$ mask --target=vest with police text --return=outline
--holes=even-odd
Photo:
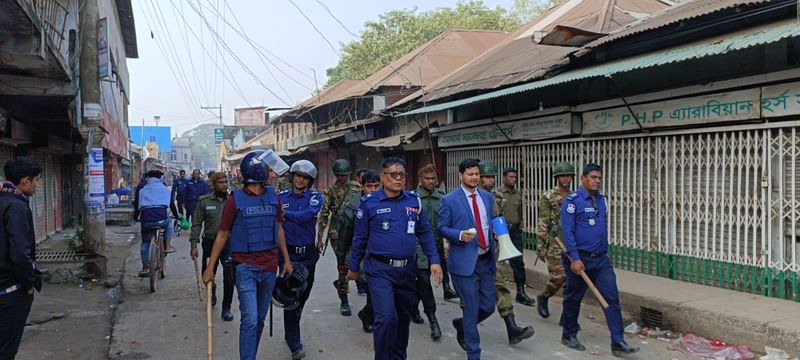
[[[273,187],[265,186],[262,196],[252,196],[245,194],[243,190],[233,190],[237,213],[231,230],[230,243],[230,250],[234,253],[246,253],[259,252],[272,249],[277,247],[277,225],[278,197]]]

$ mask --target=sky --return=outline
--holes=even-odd
[[[200,108],[222,106],[223,124],[233,125],[233,108],[265,105],[273,108],[290,107],[309,97],[317,86],[322,87],[327,80],[325,70],[336,65],[340,54],[341,44],[356,40],[366,21],[379,19],[379,15],[393,9],[417,7],[421,11],[453,6],[457,0],[148,0],[133,1],[139,58],[127,60],[131,82],[129,120],[130,125],[155,125],[154,116],[160,116],[159,125],[173,126],[172,136],[177,136],[203,123],[218,123],[218,109],[204,110]],[[514,0],[484,0],[486,6],[511,8]]]

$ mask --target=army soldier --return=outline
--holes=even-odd
[[[202,270],[206,272],[207,260],[210,256],[212,247],[217,233],[223,207],[228,195],[228,180],[224,173],[218,172],[210,176],[213,192],[200,197],[194,211],[195,218],[192,226],[190,238],[191,248],[190,256],[195,260],[198,256],[197,244],[201,241],[203,252]],[[222,317],[224,321],[232,321],[234,317],[231,311],[234,283],[234,270],[229,247],[225,247],[220,254],[219,261],[223,268],[223,290]],[[212,306],[216,305],[217,300],[216,293],[216,284],[212,284]],[[213,264],[216,275],[217,264]]]
[[[567,273],[567,287],[564,293],[563,309],[560,323],[562,327],[562,343],[569,348],[581,351],[587,349],[576,339],[579,330],[578,317],[582,299],[587,289],[587,285],[579,275],[585,272],[609,304],[608,308],[603,310],[611,336],[611,349],[614,357],[638,352],[640,348],[632,347],[625,342],[623,334],[623,324],[615,273],[607,253],[608,249],[608,210],[605,198],[599,191],[602,178],[602,168],[595,164],[586,164],[581,174],[581,186],[564,200],[561,207],[561,219],[566,255],[562,260],[565,268],[569,267],[571,271]]]
[[[517,182],[518,176],[517,170],[513,168],[507,168],[503,170],[503,185],[493,191],[498,216],[504,216],[508,224],[509,235],[514,245],[518,251],[523,252],[524,248],[521,225],[522,217],[522,195],[520,191],[515,188]],[[525,291],[526,283],[526,278],[523,257],[519,256],[509,260],[509,264],[512,269],[515,282],[517,286],[516,301],[524,305],[533,306],[535,301],[528,296]]]
[[[326,227],[329,227],[328,235],[333,249],[337,249],[337,243],[339,239],[339,231],[342,224],[342,211],[349,200],[352,196],[360,196],[360,187],[358,183],[350,180],[352,171],[350,163],[343,159],[337,159],[331,168],[336,177],[336,182],[323,192],[324,205],[319,215],[317,223],[317,232],[318,236],[317,245],[322,250],[326,239],[322,238]],[[340,307],[340,313],[344,316],[351,316],[351,311],[348,299],[348,285],[345,279],[348,269],[345,256],[337,253],[337,270],[340,278],[334,281],[334,286],[337,290],[341,302]]]
[[[549,298],[555,295],[563,286],[566,277],[563,265],[561,248],[553,242],[553,238],[558,236],[561,227],[560,210],[563,199],[569,195],[575,171],[573,166],[566,162],[559,162],[553,168],[553,176],[557,182],[556,186],[543,194],[539,204],[539,217],[537,231],[538,242],[537,246],[539,259],[546,262],[550,277],[544,291],[537,296],[537,311],[542,318],[548,318],[550,314],[548,304]]]
[[[513,311],[513,301],[510,292],[505,285],[505,280],[498,270],[495,274],[496,300],[498,312],[504,320],[506,326],[508,338],[510,344],[515,344],[533,336],[535,332],[533,326],[520,327],[516,324]],[[479,163],[480,177],[480,181],[479,185],[482,190],[492,193],[495,182],[495,177],[498,171],[496,165],[490,161],[482,161]],[[497,215],[497,210],[495,210],[493,215]]]
[[[362,327],[365,332],[369,333],[373,333],[374,312],[372,304],[372,297],[369,292],[365,272],[360,272],[359,277],[356,281],[357,287],[365,289],[366,301],[364,307],[356,314],[362,323]],[[373,193],[380,190],[381,181],[380,177],[375,171],[366,169],[359,177],[363,196]],[[354,230],[356,212],[361,203],[362,196],[348,202],[345,214],[347,224],[352,226],[351,232]],[[352,247],[352,240],[346,250],[339,250],[345,252],[349,258],[349,253]],[[364,260],[362,260],[362,268],[364,265]],[[342,240],[340,244],[345,243]]]
[[[366,258],[364,269],[369,279],[369,292],[373,299],[375,318],[373,337],[375,359],[406,359],[409,334],[409,326],[412,309],[417,300],[416,296],[415,281],[417,265],[414,261],[417,239],[421,242],[425,254],[430,261],[431,273],[437,283],[441,281],[442,274],[438,255],[430,226],[418,195],[403,189],[406,177],[404,160],[394,157],[387,157],[382,164],[382,189],[374,193],[364,196],[356,215],[356,223],[352,251],[349,257],[350,269],[346,278],[354,281],[359,275],[362,259]]]
[[[443,242],[442,237],[438,230],[438,211],[440,200],[444,194],[435,188],[437,180],[435,167],[429,163],[418,172],[420,183],[416,190],[422,202],[422,207],[426,214],[431,225],[440,259],[444,259],[443,252]],[[418,300],[422,302],[424,311],[428,319],[431,331],[431,339],[438,340],[442,335],[440,326],[436,317],[436,303],[430,281],[430,272],[428,259],[425,255],[419,240],[417,246],[417,264],[418,268],[417,279],[417,290]],[[412,321],[419,324],[424,323],[417,306],[414,307]],[[445,280],[446,269],[443,265],[443,284],[449,288],[449,278]],[[448,294],[445,290],[445,297],[447,300]]]

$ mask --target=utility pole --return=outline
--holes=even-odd
[[[220,103],[219,105],[214,107],[206,106],[201,107],[201,109],[206,110],[218,110],[219,126],[222,129],[224,129],[223,123],[222,112],[223,107]],[[217,166],[219,171],[222,171],[222,154],[221,147],[224,143],[224,139],[220,144],[216,144],[216,135],[215,138],[215,144],[217,147],[217,153],[218,161]]]

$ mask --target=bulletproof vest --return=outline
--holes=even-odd
[[[146,178],[146,184],[139,192],[138,197],[139,195],[138,206],[141,209],[152,207],[168,207],[171,199],[171,193],[170,189],[166,187],[160,179],[154,178]]]
[[[236,203],[237,213],[232,227],[230,239],[230,248],[232,253],[247,253],[264,251],[277,247],[277,231],[276,218],[278,210],[278,199],[277,194],[272,186],[265,186],[262,196],[249,196],[242,190],[234,190],[233,195]]]

